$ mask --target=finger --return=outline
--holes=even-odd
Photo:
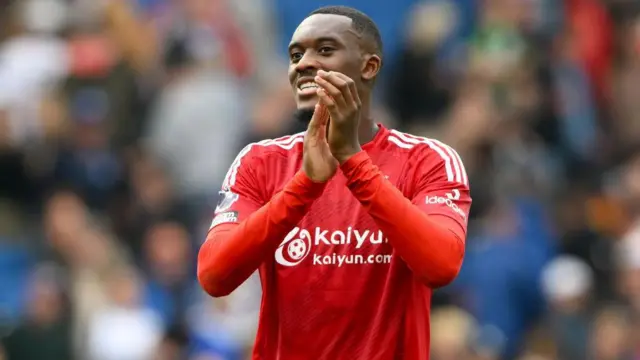
[[[321,104],[327,108],[329,114],[334,117],[337,115],[337,111],[336,107],[337,107],[335,100],[329,95],[325,89],[321,88],[317,90],[317,94],[319,98],[319,104]]]
[[[347,104],[344,98],[342,91],[337,87],[326,79],[320,76],[316,76],[315,80],[316,84],[326,91],[334,100],[337,106],[344,108]]]
[[[327,111],[328,115],[326,124],[328,128],[331,123],[331,119],[341,119],[341,113],[338,105],[335,99],[328,94],[326,90],[322,89],[318,89],[319,103],[323,104]]]
[[[354,83],[352,79],[345,75],[338,72],[331,71],[329,72],[319,71],[318,73],[320,77],[326,80],[331,84],[337,88],[340,92],[347,106],[352,106],[354,102],[349,83]]]
[[[344,81],[346,82],[348,88],[351,95],[351,98],[358,107],[361,106],[361,103],[358,92],[357,87],[354,80],[350,78],[346,75],[339,72],[332,72],[334,73],[336,77],[340,78]]]
[[[331,122],[330,121],[323,127],[325,128],[324,131],[324,138],[327,139],[329,138],[329,131]]]
[[[318,102],[316,110],[314,112],[314,116],[316,120],[318,128],[318,137],[323,138],[322,132],[324,132],[330,117],[329,112],[327,108],[322,102]]]
[[[321,122],[321,117],[324,106],[319,103],[315,105],[314,113],[308,125],[307,134],[311,136],[316,136],[319,130]]]
[[[327,130],[328,128],[327,123],[325,123],[319,127],[318,136],[319,139],[322,140],[326,140],[327,138]]]

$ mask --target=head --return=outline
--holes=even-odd
[[[361,100],[366,104],[376,77],[382,67],[382,41],[377,26],[367,15],[355,9],[343,6],[330,6],[315,10],[306,18],[302,22],[293,34],[288,51],[290,61],[289,70],[289,78],[297,105],[299,119],[303,121],[309,121],[318,100],[313,80],[318,70],[335,71],[342,73],[353,79],[357,86]]]
[[[106,289],[111,305],[124,308],[134,308],[140,305],[142,294],[142,278],[136,269],[127,265],[122,265],[124,266],[114,268],[109,274],[106,283]]]
[[[191,249],[188,231],[182,225],[169,221],[154,224],[148,231],[146,235],[146,253],[145,255],[150,267],[151,275],[157,281],[167,284],[179,283],[187,279],[190,268],[191,254]]]
[[[37,325],[44,326],[48,326],[64,317],[68,309],[68,294],[66,291],[66,280],[64,271],[56,265],[48,263],[37,266],[28,284],[27,291],[27,314],[30,321]]]
[[[593,359],[603,360],[618,359],[624,358],[629,349],[632,338],[632,318],[627,309],[617,307],[606,307],[599,311],[592,324],[589,344],[593,355]]]

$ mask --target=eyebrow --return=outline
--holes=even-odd
[[[315,40],[314,42],[316,43],[331,42],[343,44],[336,37],[324,36],[326,37],[321,37]],[[297,42],[292,42],[288,47],[288,51],[290,52],[293,48],[302,47],[301,43]]]

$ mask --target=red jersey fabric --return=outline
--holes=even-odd
[[[223,296],[231,292],[259,268],[263,291],[259,328],[253,354],[253,360],[429,359],[429,313],[432,289],[452,281],[459,271],[464,253],[467,220],[471,203],[467,176],[460,157],[452,148],[438,141],[414,136],[381,127],[372,141],[362,146],[363,151],[347,161],[327,184],[315,184],[301,172],[304,133],[252,144],[243,149],[231,166],[225,179],[211,229],[199,253],[198,277],[204,289],[214,296]]]

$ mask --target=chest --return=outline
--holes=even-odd
[[[328,183],[322,196],[315,201],[307,214],[283,240],[275,255],[277,273],[299,272],[304,269],[322,269],[321,272],[346,271],[356,271],[363,266],[379,268],[388,266],[392,259],[392,249],[385,235],[368,212],[355,197],[347,186],[347,179],[339,169],[336,174]],[[402,183],[402,164],[389,157],[379,156],[372,158],[385,177],[402,192],[406,192]],[[281,171],[282,177],[277,179],[274,194],[282,189],[302,165],[301,158],[294,163],[287,165],[286,171]]]
[[[347,186],[347,179],[339,168],[337,172],[328,183],[321,197],[314,202],[308,214],[299,225],[307,227],[331,225],[333,228],[346,230],[350,229],[370,228],[374,227],[373,221]],[[411,192],[404,180],[404,159],[398,158],[391,154],[383,152],[370,152],[369,154],[373,162],[380,170],[385,178],[395,186],[406,196]],[[271,185],[265,198],[270,198],[283,189],[291,179],[302,167],[302,153],[296,156],[279,162],[270,164],[272,168],[267,172],[275,175],[270,181]],[[352,230],[349,234],[356,234]]]

